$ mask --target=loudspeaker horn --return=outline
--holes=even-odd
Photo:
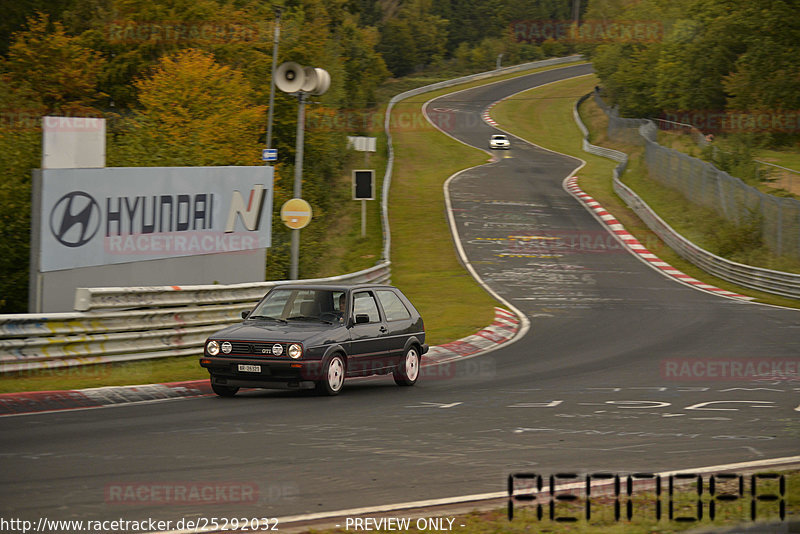
[[[282,91],[288,93],[294,93],[302,90],[305,83],[305,68],[294,62],[285,62],[279,66],[275,73],[275,85]]]
[[[312,94],[317,95],[322,95],[329,89],[331,81],[330,74],[326,70],[319,68],[315,68],[316,76],[316,87],[312,90]]]
[[[315,68],[311,67],[303,67],[304,81],[300,90],[304,92],[313,92],[317,85],[317,73]]]

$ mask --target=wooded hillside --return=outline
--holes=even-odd
[[[281,8],[279,60],[328,69],[332,82],[330,90],[307,107],[303,196],[313,206],[318,229],[304,231],[304,249],[311,251],[324,242],[325,218],[333,215],[331,184],[343,171],[346,135],[360,135],[359,123],[345,118],[368,116],[377,104],[376,90],[392,78],[428,68],[431,77],[447,77],[494,68],[499,53],[505,65],[569,51],[561,44],[517,42],[509,37],[510,23],[517,18],[564,18],[569,10],[564,1],[370,0],[19,0],[6,2],[0,24],[0,206],[0,313],[26,312],[30,222],[31,169],[39,167],[41,156],[40,117],[47,114],[107,118],[107,166],[258,165],[265,141],[276,6]],[[297,105],[292,96],[277,92],[273,144],[281,154],[276,170],[275,205],[280,205],[291,194]],[[282,225],[274,225],[272,257],[280,259],[289,239]],[[269,275],[283,279],[288,273],[288,262],[272,261]]]

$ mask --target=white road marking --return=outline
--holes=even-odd
[[[434,402],[422,402],[422,406],[418,405],[406,406],[406,408],[451,408],[464,403],[462,402],[456,402],[447,404]]]

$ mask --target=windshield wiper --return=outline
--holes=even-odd
[[[308,322],[320,322],[324,324],[331,324],[329,325],[336,324],[329,320],[325,319],[315,316],[293,316],[288,318],[289,321]]]
[[[261,319],[272,320],[285,324],[289,323],[284,319],[268,316],[258,315],[251,315],[246,318],[251,319]]]
[[[317,317],[301,316],[293,316],[288,318],[289,321],[317,321],[318,319]]]

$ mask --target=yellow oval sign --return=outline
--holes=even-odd
[[[281,208],[281,219],[288,228],[295,229],[301,229],[308,225],[312,217],[312,209],[308,202],[302,199],[295,198],[287,201]]]

